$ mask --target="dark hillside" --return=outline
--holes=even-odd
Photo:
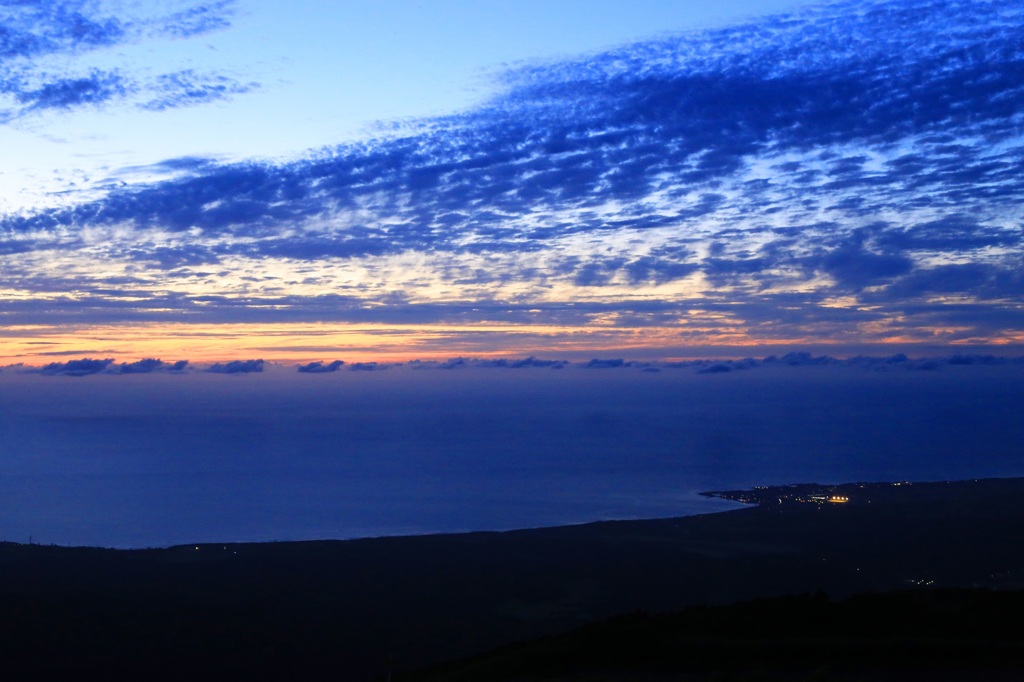
[[[864,595],[834,603],[822,594],[774,598],[718,607],[695,607],[669,614],[653,615],[642,613],[620,616],[561,635],[508,646],[489,654],[400,677],[406,682],[460,682],[472,680],[677,680],[682,679],[777,680],[1018,680],[1024,663],[1024,628],[1017,622],[1024,603],[1024,591],[998,592],[979,590],[946,590],[942,591],[909,591]]]
[[[791,501],[696,517],[603,523],[523,531],[321,542],[207,545],[128,551],[0,543],[0,654],[14,677],[63,678],[93,669],[110,679],[296,675],[306,679],[369,679],[393,667],[397,672],[476,654],[501,645],[564,632],[626,612],[664,613],[699,604],[724,605],[744,600],[818,592],[837,599],[854,594],[916,588],[973,587],[1011,589],[1024,586],[1024,479],[902,485],[873,484],[843,488],[851,502],[842,504]]]

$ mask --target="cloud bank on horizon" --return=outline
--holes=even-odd
[[[113,186],[83,201],[0,217],[0,327],[27,344],[85,327],[138,328],[171,324],[372,327],[381,338],[399,339],[410,329],[431,328],[426,348],[439,348],[458,336],[465,348],[494,353],[515,347],[517,334],[583,348],[804,343],[1000,344],[1024,342],[1024,212],[1024,5],[976,0],[857,0],[634,44],[572,60],[511,68],[500,74],[501,92],[471,111],[420,121],[399,134],[314,151],[295,161],[224,163],[196,156],[166,160],[171,179]],[[78,54],[121,41],[197,35],[226,26],[235,3],[194,4],[172,15],[134,24],[89,13],[92,3],[22,3],[4,5],[17,19],[0,36],[0,124],[46,109],[73,109],[127,99],[153,111],[240,95],[258,85],[191,70],[157,74],[145,83],[114,72],[60,73],[24,65],[37,55]]]
[[[622,358],[592,358],[586,361],[547,360],[534,357],[518,358],[450,358],[446,360],[416,360],[393,363],[332,361],[327,363],[319,361],[290,366],[266,363],[263,359],[236,360],[205,365],[194,365],[187,360],[168,362],[153,358],[117,363],[111,358],[98,359],[90,358],[51,362],[41,367],[19,365],[12,367],[13,375],[31,375],[79,377],[95,375],[183,374],[206,373],[227,375],[260,374],[269,366],[278,377],[282,371],[302,374],[331,374],[344,369],[355,372],[375,371],[400,368],[416,372],[424,370],[527,370],[544,369],[621,370],[648,373],[685,370],[698,374],[714,375],[759,368],[830,367],[852,368],[874,372],[909,371],[935,371],[949,367],[999,367],[1005,369],[1024,366],[1024,356],[1008,357],[1000,355],[970,353],[927,357],[911,358],[902,353],[885,356],[855,356],[843,359],[801,351],[791,351],[781,356],[769,355],[762,358],[724,359],[695,359],[676,361],[641,361]]]

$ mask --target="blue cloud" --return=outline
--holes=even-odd
[[[554,369],[573,367],[583,369],[626,370],[647,372],[688,370],[697,374],[710,375],[757,369],[766,366],[783,368],[834,365],[874,371],[934,371],[950,366],[976,365],[981,366],[1003,366],[1024,364],[1024,356],[998,355],[983,353],[959,353],[950,355],[910,357],[903,353],[887,355],[857,355],[844,359],[802,351],[792,351],[780,356],[769,355],[759,359],[751,357],[740,359],[708,359],[677,361],[639,361],[620,358],[598,359],[575,363],[562,360],[544,360],[531,357],[515,360],[500,358],[454,358],[446,361],[416,360],[405,363],[411,370],[480,368],[484,370],[541,368]],[[83,376],[105,372],[114,376],[119,375],[159,372],[181,373],[190,365],[186,359],[169,364],[155,358],[115,365],[113,360],[84,358],[60,363],[51,363],[32,372],[47,375]],[[298,373],[332,373],[345,366],[354,371],[378,371],[393,366],[387,363],[363,362],[346,365],[345,361],[337,360],[330,363],[313,362],[297,366]],[[208,367],[207,372],[230,374],[261,372],[266,363],[261,360],[233,360]]]
[[[594,358],[581,366],[587,369],[601,369],[618,368],[628,366],[628,364],[623,358],[611,359],[602,359]]]
[[[1024,229],[1019,225],[1001,229],[993,229],[980,224],[977,220],[963,215],[951,214],[940,219],[910,226],[902,229],[892,226],[886,226],[881,230],[878,240],[882,246],[909,251],[918,250],[953,252],[961,252],[988,247],[998,247],[1019,248],[1024,240]]]
[[[265,362],[261,359],[253,360],[237,360],[224,363],[216,363],[205,370],[212,373],[231,374],[257,373],[262,372]]]
[[[30,110],[49,109],[68,109],[89,104],[100,104],[112,99],[124,96],[131,88],[119,74],[94,71],[85,77],[61,79],[46,83],[37,89],[17,92],[16,99]]]
[[[731,175],[749,158],[770,148],[807,148],[837,141],[882,142],[901,134],[922,134],[931,128],[975,130],[979,125],[950,123],[950,111],[963,109],[989,124],[989,134],[1011,135],[1013,126],[1003,120],[1004,106],[991,107],[991,99],[1018,101],[1022,97],[1006,78],[992,76],[1020,68],[1014,59],[984,63],[985,87],[960,88],[984,74],[966,64],[950,75],[952,56],[921,54],[922,49],[874,50],[823,69],[817,60],[823,50],[833,49],[832,36],[815,37],[812,23],[810,36],[790,47],[791,31],[779,30],[779,39],[739,55],[742,69],[729,61],[727,45],[715,45],[725,56],[700,71],[651,69],[639,57],[666,56],[686,46],[686,40],[643,45],[584,64],[524,72],[509,78],[519,84],[496,104],[417,138],[339,149],[335,157],[279,167],[235,166],[203,178],[212,184],[203,194],[224,203],[157,221],[169,227],[206,226],[214,229],[323,214],[336,200],[353,205],[371,192],[407,193],[416,198],[401,236],[414,248],[448,236],[429,226],[444,223],[475,230],[464,209],[478,202],[520,213],[539,204],[574,205],[647,196],[659,174],[674,173],[684,187]],[[118,194],[100,215],[111,220],[152,218],[163,197],[197,192],[188,181],[140,193]],[[866,157],[859,155],[833,160],[827,172],[832,181],[814,191],[895,183],[900,173],[866,175],[861,169]],[[717,211],[725,201],[722,194],[704,193],[698,203],[674,217],[700,217]],[[615,59],[637,62],[638,74],[603,76],[600,62]],[[994,161],[956,182],[960,191],[1002,165]],[[921,114],[919,101],[905,101],[904,94],[929,95],[941,103]],[[846,30],[854,33],[878,30],[868,15]],[[793,64],[779,74],[777,63],[761,59],[783,52]],[[935,3],[924,14],[948,24],[950,15]],[[1009,33],[985,35],[986,45],[1013,40]],[[287,211],[269,211],[284,196],[292,204]],[[629,219],[635,228],[654,216],[639,215]],[[918,166],[914,176],[943,170]],[[711,41],[721,43],[732,34],[711,34]],[[976,158],[981,150],[965,145],[962,151]],[[919,37],[895,33],[894,43]],[[918,161],[935,167],[936,157]],[[522,119],[527,108],[540,111]],[[920,7],[903,10],[920,16]],[[587,105],[574,104],[585,94]],[[962,157],[956,166],[966,172]],[[792,173],[806,171],[799,163]]]
[[[708,365],[704,366],[697,370],[699,374],[710,374],[730,372],[733,368],[731,364],[727,363],[713,363]]]
[[[298,366],[297,371],[301,373],[329,373],[337,371],[337,370],[346,363],[340,360],[335,360],[325,365],[323,362],[313,362],[303,365]]]
[[[405,135],[344,145],[291,163],[220,164],[212,160],[175,160],[184,176],[144,186],[117,186],[97,201],[0,220],[0,248],[11,253],[56,248],[57,238],[82,226],[132,226],[140,239],[126,251],[137,264],[166,271],[267,259],[309,262],[419,254],[448,285],[478,288],[469,302],[412,304],[401,295],[348,294],[212,296],[153,294],[148,307],[223,321],[283,319],[401,322],[494,320],[588,324],[603,314],[608,324],[674,325],[694,309],[737,320],[754,336],[850,334],[897,319],[923,330],[947,314],[960,319],[964,334],[986,336],[1017,328],[1021,264],[1024,152],[1018,113],[1024,110],[1024,58],[1019,51],[1020,8],[1007,3],[900,0],[873,3],[856,0],[746,24],[640,43],[577,60],[513,69],[502,76],[505,92],[473,111],[429,121]],[[665,287],[684,280],[692,294],[640,297],[596,304],[539,298],[503,305],[488,287],[511,281],[592,289]],[[248,85],[187,72],[164,75],[167,92],[151,99],[172,106],[239,93]],[[164,314],[99,300],[91,312],[68,300],[86,315],[158,316]],[[208,31],[218,25],[201,17],[230,16],[230,5],[216,2],[188,19]],[[177,242],[152,245],[141,237],[151,230],[173,233]],[[932,301],[933,294],[970,295],[976,304]],[[28,316],[36,304],[28,302],[9,313]],[[844,308],[834,305],[835,297],[852,297]]]
[[[867,296],[866,300],[876,302],[882,300],[911,300],[925,294],[968,294],[981,300],[1001,299],[1009,296],[1018,299],[1024,295],[1024,264],[1018,258],[1016,268],[984,263],[971,263],[944,265],[918,269],[884,290]]]
[[[152,28],[155,33],[178,38],[187,38],[230,27],[230,18],[234,13],[237,4],[235,0],[220,0],[214,3],[198,4],[167,16],[163,17]]]
[[[384,363],[370,362],[356,362],[347,366],[350,371],[379,371],[388,369],[389,365]]]
[[[126,363],[119,365],[119,371],[123,374],[139,374],[150,373],[166,368],[166,363],[158,359],[148,358],[132,363]]]
[[[490,360],[480,360],[475,363],[479,366],[517,369],[528,368],[540,368],[561,369],[568,365],[568,362],[559,360],[543,360],[531,356],[526,358],[517,360],[510,360],[502,358]]]
[[[258,86],[253,83],[242,83],[221,74],[202,74],[189,70],[159,75],[149,84],[117,71],[76,71],[76,59],[91,51],[143,39],[161,37],[188,38],[229,26],[235,3],[231,0],[208,3],[197,3],[170,15],[132,16],[127,11],[115,16],[98,4],[84,0],[55,0],[51,2],[8,2],[0,6],[0,93],[10,95],[16,104],[0,111],[0,124],[42,111],[67,111],[86,105],[99,105],[140,96],[144,98],[141,106],[155,110],[204,103],[248,92]],[[54,71],[56,61],[45,62],[46,57],[63,56],[64,71]]]
[[[814,257],[810,260],[834,278],[840,288],[859,291],[870,285],[888,282],[911,271],[914,265],[913,261],[905,256],[875,253],[867,249],[859,239],[855,239],[848,243]]]
[[[247,93],[259,87],[256,82],[243,83],[223,75],[213,74],[201,74],[192,69],[160,75],[149,90],[155,96],[141,105],[145,109],[156,111],[202,104],[227,99],[234,95]]]
[[[79,360],[73,360],[62,363],[50,363],[42,367],[38,372],[47,375],[84,376],[98,373],[104,370],[113,363],[113,359],[96,359],[84,358]]]
[[[159,269],[170,270],[186,266],[194,266],[219,263],[221,257],[209,247],[191,244],[172,246],[161,246],[142,249],[142,248],[132,250],[129,254],[133,259],[154,262]]]
[[[117,369],[120,374],[147,374],[155,372],[168,372],[179,373],[184,371],[189,366],[189,361],[185,360],[177,361],[173,363],[168,363],[158,359],[151,358],[147,358],[131,363],[124,363],[117,365]]]
[[[0,9],[0,63],[15,57],[36,57],[40,55],[63,52],[71,52],[116,44],[126,38],[127,28],[123,22],[115,17],[97,15],[91,11],[90,3],[80,0],[65,0],[52,2],[7,2]]]

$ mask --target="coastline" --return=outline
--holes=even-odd
[[[115,677],[139,673],[144,651],[161,650],[171,672],[185,674],[184,661],[197,661],[228,674],[322,666],[351,672],[347,679],[372,679],[389,657],[400,671],[475,654],[507,643],[560,633],[618,614],[640,611],[660,613],[702,604],[712,605],[820,591],[832,598],[925,587],[1024,589],[1024,547],[1006,539],[1024,536],[1024,478],[898,485],[866,484],[870,503],[761,505],[695,516],[637,521],[610,521],[541,529],[328,541],[184,545],[162,549],[117,550],[0,543],[0,595],[4,608],[0,652],[15,666],[46,667],[52,677],[78,669],[115,669]]]
[[[870,504],[873,500],[891,499],[891,495],[885,494],[895,488],[915,485],[915,482],[903,481],[895,482],[863,482],[832,484],[810,483],[794,483],[782,485],[756,486],[746,489],[714,491],[703,491],[697,494],[702,496],[733,501],[749,505],[769,505],[816,504],[820,505],[833,504]],[[977,483],[990,480],[1013,480],[1009,479],[988,478],[984,479],[975,478],[968,481],[931,481],[917,482],[916,485],[926,485],[959,483],[968,482]]]

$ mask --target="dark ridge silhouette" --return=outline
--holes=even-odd
[[[801,680],[890,680],[923,679],[917,675],[925,672],[930,680],[1011,680],[1018,674],[1024,655],[1022,628],[1013,624],[1024,605],[1024,592],[956,589],[907,591],[860,595],[835,603],[822,593],[779,597],[716,607],[698,606],[667,614],[632,613],[619,616],[560,635],[507,646],[483,655],[396,677],[401,682],[441,682],[553,680]]]

